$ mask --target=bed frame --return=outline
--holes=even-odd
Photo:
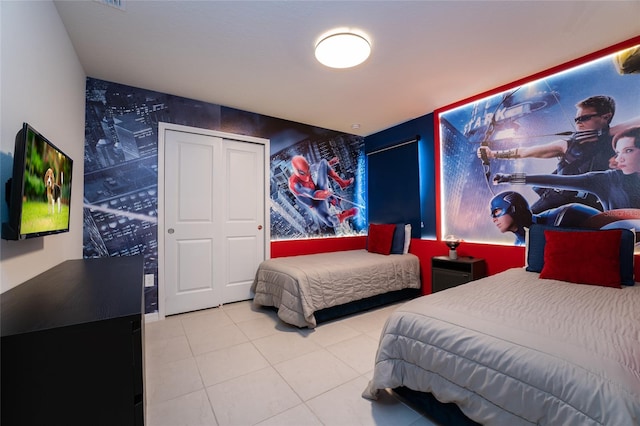
[[[325,322],[345,316],[382,306],[391,304],[399,301],[412,299],[421,295],[421,290],[417,289],[407,288],[386,293],[350,302],[345,304],[323,309],[315,312],[316,321],[319,323]]]
[[[404,402],[417,411],[439,424],[461,426],[480,426],[480,424],[466,417],[459,407],[454,403],[443,403],[437,400],[431,393],[415,391],[403,386],[391,390]]]

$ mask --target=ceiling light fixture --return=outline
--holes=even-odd
[[[371,50],[371,46],[368,40],[361,35],[350,32],[338,32],[323,37],[317,44],[315,50],[315,55],[318,61],[324,65],[333,68],[348,68],[356,66],[362,63],[369,57]]]

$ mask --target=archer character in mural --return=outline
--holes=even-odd
[[[314,164],[314,168],[317,168],[317,177],[315,183],[312,177],[311,167],[307,160],[302,155],[295,155],[291,161],[293,173],[289,179],[289,187],[296,199],[309,209],[325,225],[334,228],[348,218],[354,216],[358,213],[357,208],[352,208],[335,213],[331,210],[331,205],[340,208],[340,199],[333,194],[329,187],[329,178],[333,179],[343,190],[353,184],[355,178],[342,179],[331,166],[337,163],[338,159],[334,158],[330,161],[323,159],[318,163]]]
[[[611,145],[612,136],[609,127],[615,113],[615,100],[608,96],[592,96],[576,104],[576,115],[574,119],[576,126],[576,130],[571,137],[536,146],[512,148],[507,150],[493,151],[485,146],[478,148],[477,154],[479,158],[485,156],[490,159],[541,158],[545,159],[558,157],[559,161],[554,173],[558,175],[576,175],[594,171],[602,171],[610,168],[610,161],[615,154]],[[592,194],[581,191],[563,190],[553,187],[533,188],[541,197],[531,206],[532,212],[537,213],[569,203],[581,203],[602,210],[597,198]]]
[[[567,204],[538,214],[533,214],[528,202],[520,193],[512,191],[505,191],[493,197],[490,203],[490,212],[493,222],[501,233],[510,232],[514,233],[516,246],[525,244],[525,228],[529,228],[533,223],[561,227],[581,227],[589,219],[601,212],[595,208],[576,203]]]
[[[612,163],[613,169],[597,172],[591,172],[573,176],[557,175],[528,175],[524,173],[506,174],[496,174],[493,179],[494,185],[503,183],[536,185],[578,191],[588,191],[598,198],[605,211],[617,209],[640,209],[640,127],[631,127],[619,133],[613,138],[612,145],[615,151],[615,157]]]

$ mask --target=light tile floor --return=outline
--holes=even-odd
[[[324,425],[331,426],[372,425],[415,426],[435,426],[433,422],[399,401],[392,392],[384,393],[376,403],[363,399],[361,395],[371,377],[380,332],[387,317],[398,305],[392,305],[321,324],[314,330],[297,328],[283,323],[272,310],[253,307],[249,300],[207,310],[168,317],[164,320],[147,323],[145,327],[145,371],[147,407],[146,425],[153,426],[205,425],[210,426],[288,425],[303,426]]]

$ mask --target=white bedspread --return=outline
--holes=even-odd
[[[276,258],[262,262],[257,272],[251,290],[255,293],[254,304],[278,307],[278,315],[283,321],[301,327],[307,326],[312,328],[316,326],[315,311],[389,292],[406,288],[421,288],[419,258],[413,254],[395,255],[383,255],[369,252],[365,250],[350,250],[337,252]]]
[[[486,425],[640,425],[640,285],[618,289],[538,279],[539,274],[516,268],[500,274],[410,301],[399,308],[390,317],[381,336],[373,378],[362,396],[374,399],[379,389],[405,386],[414,390],[430,392],[441,402],[455,402],[469,418]]]

